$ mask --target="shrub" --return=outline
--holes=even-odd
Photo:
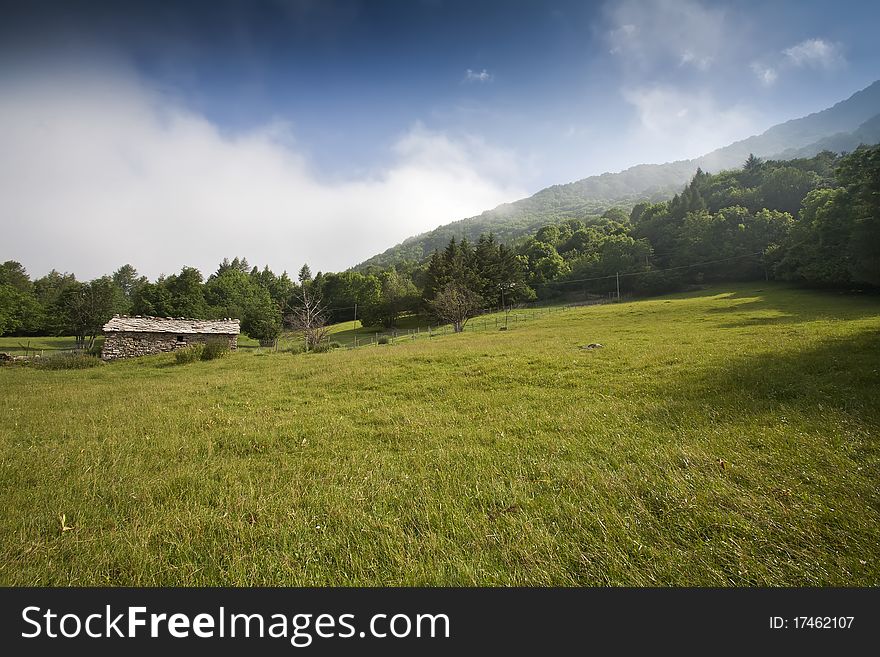
[[[389,339],[387,336],[383,336],[379,338],[378,337],[377,343],[380,345],[385,345],[389,344]]]
[[[205,343],[200,359],[206,361],[224,357],[229,353],[230,349],[228,342],[225,340],[210,340]]]
[[[52,370],[85,369],[102,365],[102,361],[98,358],[87,353],[77,352],[73,352],[46,357],[36,358],[31,361],[31,365],[37,369]]]
[[[339,342],[326,340],[321,342],[309,349],[309,353],[325,353],[343,346]],[[282,350],[286,353],[298,354],[305,353],[305,347],[303,343],[298,343]]]
[[[259,341],[262,346],[274,346],[274,343],[281,334],[281,313],[277,305],[271,299],[267,291],[259,287],[254,296],[247,302],[241,317],[241,330],[252,338]]]
[[[205,346],[200,343],[196,343],[179,350],[175,351],[175,359],[178,364],[184,364],[194,362],[200,360],[203,356]]]

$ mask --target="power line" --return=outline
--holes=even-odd
[[[549,281],[544,285],[558,285],[587,282],[602,280],[615,279],[619,277],[632,276],[681,270],[726,262],[743,258],[761,256],[765,255],[763,251],[759,251],[725,258],[660,269],[656,268],[648,270],[637,270],[594,277],[554,281]],[[356,309],[357,304],[346,307],[334,307],[326,308],[327,311],[352,310]]]
[[[751,253],[720,259],[661,269],[641,270],[634,270],[634,271],[588,278],[557,281],[551,281],[547,283],[549,285],[574,283],[613,279],[618,276],[622,277],[627,276],[642,275],[652,273],[659,273],[709,265],[747,257],[754,257],[764,254],[760,250],[759,252]]]

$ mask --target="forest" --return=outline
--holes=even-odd
[[[88,349],[113,313],[200,318],[239,317],[243,332],[259,340],[277,339],[304,289],[320,301],[330,322],[360,319],[364,326],[393,326],[402,316],[415,313],[439,314],[440,299],[467,300],[469,312],[529,301],[608,294],[649,295],[678,290],[696,284],[725,281],[782,280],[817,287],[876,289],[880,286],[880,146],[862,147],[841,156],[827,150],[811,158],[780,161],[749,157],[741,168],[711,174],[698,169],[684,189],[669,200],[608,208],[603,213],[549,223],[532,235],[504,244],[488,231],[473,243],[453,238],[422,262],[410,261],[390,267],[371,265],[359,271],[313,273],[304,264],[295,278],[252,265],[244,258],[225,259],[206,279],[199,270],[186,266],[178,273],[150,281],[128,263],[106,276],[85,282],[55,270],[33,281],[22,264],[11,260],[0,265],[0,335],[76,335],[79,346]]]

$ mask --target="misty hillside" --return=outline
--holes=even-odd
[[[835,152],[851,152],[862,144],[868,145],[880,143],[880,113],[867,121],[854,131],[850,132],[840,132],[824,138],[805,147],[796,149],[790,148],[776,155],[776,159],[790,159],[810,157],[824,150]]]
[[[861,143],[871,144],[880,142],[880,80],[827,109],[773,126],[763,133],[734,143],[697,158],[661,164],[640,164],[617,173],[606,173],[569,183],[548,187],[527,198],[504,204],[475,216],[443,225],[431,231],[412,237],[352,268],[362,269],[370,265],[388,266],[404,260],[422,260],[436,249],[443,248],[452,236],[474,240],[482,233],[493,232],[500,241],[508,242],[534,232],[543,225],[571,218],[588,219],[615,205],[629,206],[640,200],[664,200],[674,195],[689,181],[698,167],[710,172],[739,167],[752,153],[761,158],[788,159],[812,156],[823,150],[851,151]]]

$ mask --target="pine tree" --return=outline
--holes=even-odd
[[[301,284],[308,282],[312,280],[312,274],[308,264],[304,264],[299,271],[298,275],[298,279]]]

